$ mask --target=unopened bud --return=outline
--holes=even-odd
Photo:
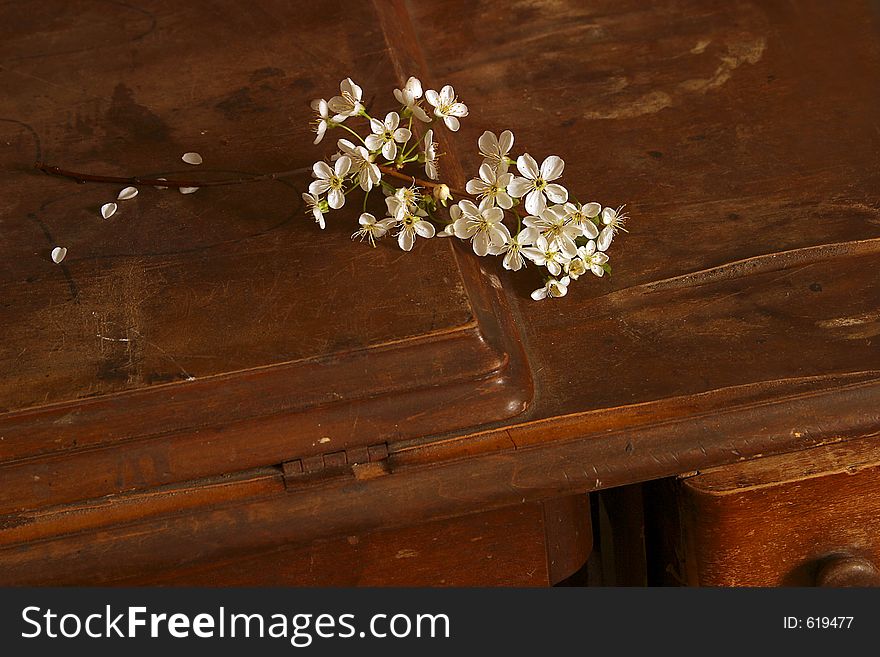
[[[448,200],[452,198],[452,196],[448,186],[444,184],[440,184],[434,188],[433,193],[433,197],[438,201],[445,207],[446,207]]]

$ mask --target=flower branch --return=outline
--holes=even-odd
[[[356,141],[340,137],[331,156],[307,168],[219,180],[203,180],[108,176],[72,171],[38,162],[34,166],[45,174],[86,182],[178,188],[185,194],[202,188],[270,181],[300,175],[310,170],[313,178],[303,198],[316,223],[324,229],[328,213],[342,208],[359,187],[365,193],[357,228],[351,237],[376,245],[376,241],[392,233],[403,251],[412,251],[417,238],[452,237],[469,241],[476,256],[499,256],[505,269],[518,271],[531,263],[544,270],[544,284],[530,295],[536,300],[566,295],[571,282],[589,273],[600,278],[611,271],[607,252],[616,234],[624,230],[627,217],[622,207],[614,209],[593,201],[582,204],[571,200],[568,189],[560,183],[566,164],[558,155],[549,155],[540,163],[528,153],[513,157],[514,134],[509,130],[482,133],[477,143],[482,162],[476,176],[467,182],[464,192],[452,189],[440,179],[440,159],[432,123],[456,133],[469,110],[449,85],[424,91],[418,78],[410,77],[402,89],[392,90],[399,107],[381,119],[370,116],[364,106],[362,89],[348,77],[340,83],[340,95],[312,101],[315,144],[319,144],[330,130],[342,128]],[[385,195],[386,216],[378,218],[367,211],[367,196],[376,187]],[[116,198],[123,202],[137,195],[136,187],[125,187]],[[106,203],[100,211],[105,220],[117,212],[117,203]],[[182,159],[189,164],[202,164],[201,155],[187,152]],[[57,246],[51,257],[59,263],[68,250]],[[407,170],[422,167],[425,179]],[[351,126],[356,120],[364,123],[362,132]],[[461,198],[446,209],[454,194]],[[424,125],[424,135],[417,134]]]
[[[338,151],[330,156],[330,164],[321,160],[313,165],[314,180],[303,197],[320,228],[325,228],[325,214],[344,206],[346,195],[359,186],[368,194],[375,185],[386,195],[387,217],[380,219],[365,211],[360,214],[358,230],[351,236],[375,244],[377,240],[394,231],[401,249],[411,251],[417,237],[454,237],[470,241],[476,256],[503,256],[503,267],[517,272],[530,262],[546,270],[545,285],[531,293],[534,300],[565,296],[572,281],[589,272],[599,277],[611,271],[606,251],[627,220],[622,207],[615,209],[592,202],[581,204],[569,200],[569,192],[560,182],[566,162],[552,154],[540,163],[527,153],[511,158],[515,135],[507,129],[499,135],[486,130],[477,141],[483,160],[476,177],[468,181],[463,198],[448,209],[448,220],[441,218],[438,204],[446,206],[453,192],[440,181],[437,145],[433,140],[433,129],[428,129],[422,139],[415,139],[413,120],[427,125],[439,119],[448,130],[459,131],[461,118],[468,116],[468,107],[458,100],[451,86],[423,92],[421,82],[412,76],[403,87],[392,92],[401,107],[379,120],[368,116],[362,107],[362,89],[348,77],[340,83],[340,95],[311,102],[317,114],[314,123],[318,145],[328,130],[341,127],[358,138],[359,146],[344,138],[337,141]],[[368,134],[362,136],[344,121],[366,118]],[[421,164],[429,181],[404,172],[407,164]],[[505,221],[509,212],[516,220],[516,233],[512,234]],[[396,188],[387,178],[407,181],[409,186]],[[407,127],[401,127],[401,117],[407,119]],[[508,169],[515,164],[517,176]]]

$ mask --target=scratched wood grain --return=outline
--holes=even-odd
[[[70,257],[98,290],[92,300],[128,300],[112,281],[154,294],[145,309],[163,313],[153,327],[164,354],[143,344],[143,357],[168,379],[195,368],[203,354],[207,372],[259,365],[297,348],[327,351],[389,334],[417,339],[430,329],[460,326],[472,316],[496,347],[475,364],[492,372],[518,333],[534,383],[533,399],[520,373],[497,403],[520,415],[495,424],[479,411],[492,377],[478,391],[449,387],[474,403],[433,416],[403,411],[393,395],[351,413],[302,420],[303,443],[291,447],[288,418],[263,414],[260,397],[286,394],[270,380],[244,408],[223,401],[231,381],[192,392],[219,421],[192,434],[145,401],[141,415],[167,434],[132,442],[122,414],[113,429],[121,439],[100,449],[106,415],[92,415],[89,449],[78,450],[53,429],[64,414],[30,425],[34,437],[7,444],[0,557],[12,569],[25,569],[50,555],[86,575],[111,558],[134,569],[186,564],[233,550],[299,543],[634,482],[866,436],[880,431],[880,204],[879,200],[880,30],[872,3],[673,1],[663,3],[546,1],[377,3],[349,8],[361,30],[330,53],[316,34],[339,34],[339,7],[309,13],[279,2],[225,5],[194,29],[198,5],[146,4],[123,19],[107,79],[80,65],[64,76],[59,61],[95,62],[96,52],[74,50],[98,24],[79,25],[76,18],[101,13],[84,1],[55,19],[57,53],[24,59],[9,48],[37,48],[21,11],[1,23],[16,39],[0,39],[0,104],[6,117],[13,97],[19,123],[2,121],[2,183],[20,191],[4,195],[3,236],[23,256],[0,261],[5,288],[3,357],[5,394],[38,399],[38,374],[51,370],[48,395],[107,391],[96,372],[70,368],[69,332],[92,351],[100,346],[92,330],[60,316],[73,293],[70,280],[40,257],[59,227],[43,216],[70,217],[84,253]],[[287,189],[167,198],[162,206],[136,201],[143,233],[91,221],[104,192],[22,172],[21,159],[34,157],[36,131],[42,153],[118,173],[124,163],[142,171],[174,170],[179,152],[198,149],[218,171],[282,169],[313,158],[298,98],[310,97],[350,72],[378,93],[415,68],[430,86],[450,82],[472,110],[459,133],[447,141],[453,177],[477,170],[476,138],[483,129],[514,129],[519,149],[566,159],[565,181],[579,199],[627,205],[633,219],[611,249],[613,276],[576,284],[561,302],[534,304],[527,295],[538,283],[533,268],[517,276],[433,242],[411,256],[348,247],[341,222],[316,235],[307,222],[277,224]],[[347,477],[286,487],[277,464],[312,448],[322,422],[345,441],[354,426],[388,441],[390,474],[366,482]],[[369,307],[370,286],[332,290],[340,301],[329,338],[292,310],[302,287],[282,265],[290,232],[314,244],[297,256],[338,273],[354,262],[366,275],[395,281],[391,294]],[[129,272],[101,254],[153,248],[164,267],[151,268],[133,257]],[[228,241],[189,259],[166,254],[167,244],[214,245],[220,221]],[[263,337],[239,318],[268,308],[276,326]],[[193,275],[188,300],[160,296]],[[449,359],[468,382],[467,366],[450,344]],[[279,308],[301,323],[288,336]],[[171,554],[162,552],[170,536],[186,537]],[[432,373],[412,369],[412,381],[429,381]],[[505,322],[504,303],[511,305],[515,328]],[[310,308],[329,312],[317,293]],[[403,432],[386,429],[410,415]],[[105,344],[117,360],[124,348]],[[240,471],[231,481],[211,476]],[[198,321],[213,310],[217,323]],[[203,350],[182,350],[188,340]]]

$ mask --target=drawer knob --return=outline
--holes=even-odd
[[[818,586],[827,587],[880,587],[880,571],[870,560],[860,557],[848,555],[837,555],[824,562],[817,573],[816,582]]]

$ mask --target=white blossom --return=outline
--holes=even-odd
[[[592,202],[581,205],[571,202],[567,202],[564,206],[565,213],[572,223],[580,227],[583,235],[589,239],[595,239],[599,234],[596,225],[593,220],[598,216],[601,210],[601,204]]]
[[[434,108],[434,115],[439,118],[442,118],[447,128],[454,132],[459,130],[460,124],[459,119],[468,115],[468,109],[465,104],[458,102],[451,85],[447,85],[442,88],[440,92],[430,89],[425,92],[425,96],[427,100]]]
[[[470,194],[476,195],[481,199],[487,199],[504,209],[510,209],[513,205],[513,201],[506,190],[513,178],[512,174],[499,171],[488,162],[484,162],[481,166],[479,172],[479,178],[472,179],[466,183],[466,191]]]
[[[569,258],[575,257],[577,250],[575,240],[582,235],[582,227],[571,222],[567,215],[563,206],[556,205],[544,210],[539,217],[527,216],[523,221],[524,225],[536,228],[540,234],[545,237],[551,246],[555,246]]]
[[[586,246],[578,248],[578,255],[590,269],[595,276],[602,277],[605,271],[602,265],[608,262],[608,257],[601,248],[597,250],[597,242],[591,239]]]
[[[337,209],[342,208],[345,202],[344,189],[344,180],[351,167],[351,159],[347,156],[342,156],[336,160],[332,169],[326,162],[320,161],[313,164],[313,175],[316,179],[309,185],[309,191],[314,197],[327,192],[327,198],[330,208]]]
[[[490,131],[485,131],[480,137],[478,141],[479,151],[484,158],[484,162],[489,164],[493,168],[502,173],[506,172],[508,168],[508,155],[513,146],[514,140],[514,134],[509,130],[504,130],[499,137]]]
[[[498,255],[504,252],[503,265],[506,270],[519,271],[525,264],[521,249],[532,245],[539,235],[537,229],[530,227],[525,227],[517,235],[510,237],[497,254]]]
[[[385,198],[386,205],[389,215],[399,222],[407,211],[414,210],[417,206],[408,202],[395,194],[391,194]]]
[[[463,215],[462,211],[458,204],[455,204],[449,207],[450,222],[441,231],[437,232],[437,237],[451,237],[455,236],[455,224]]]
[[[424,141],[425,172],[430,179],[435,180],[439,178],[439,172],[437,162],[438,156],[436,149],[438,144],[433,141],[433,129],[428,129],[425,135]]]
[[[548,297],[557,298],[567,295],[568,287],[570,283],[570,278],[566,276],[558,280],[554,278],[548,280],[545,286],[534,291],[530,294],[533,300],[541,300]]]
[[[410,195],[406,192],[399,195],[396,193],[385,198],[386,204],[392,224],[401,228],[396,235],[401,249],[407,251],[412,249],[417,236],[431,238],[435,236],[435,228],[430,222],[424,219],[427,215],[426,211],[414,203],[409,202]]]
[[[411,76],[407,81],[403,89],[394,89],[393,93],[398,102],[404,107],[404,112],[408,111],[416,118],[421,121],[427,123],[431,122],[431,118],[420,105],[419,100],[423,95],[420,79]]]
[[[346,117],[338,114],[331,117],[329,111],[329,107],[327,101],[323,99],[316,99],[311,102],[311,108],[317,112],[317,117],[313,122],[316,137],[313,144],[317,144],[321,142],[328,128],[334,123],[341,123]]]
[[[415,185],[408,187],[403,187],[396,189],[393,195],[401,201],[410,206],[414,206],[418,204],[421,199],[421,188]]]
[[[579,256],[572,259],[565,268],[565,272],[571,279],[576,280],[582,275],[589,271],[589,265]]]
[[[525,195],[525,207],[527,212],[532,215],[539,215],[546,207],[548,200],[553,203],[564,203],[568,198],[568,192],[563,186],[550,182],[561,177],[564,167],[564,160],[554,155],[547,157],[539,168],[534,158],[527,153],[517,158],[517,168],[522,175],[513,179],[508,188],[508,193],[515,198],[521,198]]]
[[[392,196],[385,199],[390,211],[395,200],[398,205],[397,212],[392,212],[396,225],[400,227],[397,237],[400,248],[405,251],[410,251],[413,247],[417,235],[428,239],[435,236],[435,228],[429,221],[423,220],[428,214],[420,207],[409,207]]]
[[[453,198],[451,192],[450,188],[445,184],[440,184],[436,186],[435,185],[432,195],[435,201],[440,202],[445,208],[447,201]]]
[[[381,178],[381,172],[377,165],[373,162],[373,157],[364,146],[356,145],[346,139],[339,139],[337,144],[341,151],[351,160],[352,172],[356,174],[361,188],[365,191],[370,191],[374,185],[378,184]]]
[[[324,202],[319,196],[308,193],[303,193],[302,197],[307,205],[306,214],[310,213],[315,217],[315,222],[319,225],[321,229],[325,229],[325,221],[323,213],[324,207]]]
[[[534,246],[521,249],[522,254],[539,266],[545,266],[552,275],[557,276],[561,273],[562,267],[568,263],[570,259],[566,257],[556,245],[550,243],[544,235],[539,235],[535,241]]]
[[[386,116],[384,122],[377,119],[370,119],[370,128],[373,134],[369,135],[365,140],[366,146],[371,152],[381,149],[382,155],[389,160],[394,160],[397,155],[397,143],[405,144],[411,137],[411,130],[399,127],[400,118],[397,112],[389,112]]]
[[[602,221],[605,226],[599,235],[598,240],[599,251],[605,251],[609,247],[614,237],[618,231],[627,232],[624,226],[627,218],[626,214],[622,212],[624,206],[620,206],[616,210],[607,206],[602,212]]]
[[[362,89],[349,78],[347,78],[340,82],[340,91],[341,95],[332,97],[328,103],[329,110],[336,114],[340,115],[340,122],[348,117],[357,115],[363,111],[364,107],[361,102],[362,96]]]
[[[375,247],[375,240],[384,236],[398,221],[393,218],[387,218],[380,220],[376,220],[375,216],[369,213],[363,212],[359,218],[359,223],[360,227],[356,232],[352,234],[352,239],[358,238],[362,241],[367,240],[371,245]]]
[[[461,215],[454,223],[455,236],[464,239],[471,239],[473,250],[477,256],[486,256],[491,246],[501,248],[510,237],[509,231],[503,223],[504,213],[502,209],[493,206],[486,200],[477,207],[471,200],[462,200],[457,204],[461,211]]]

